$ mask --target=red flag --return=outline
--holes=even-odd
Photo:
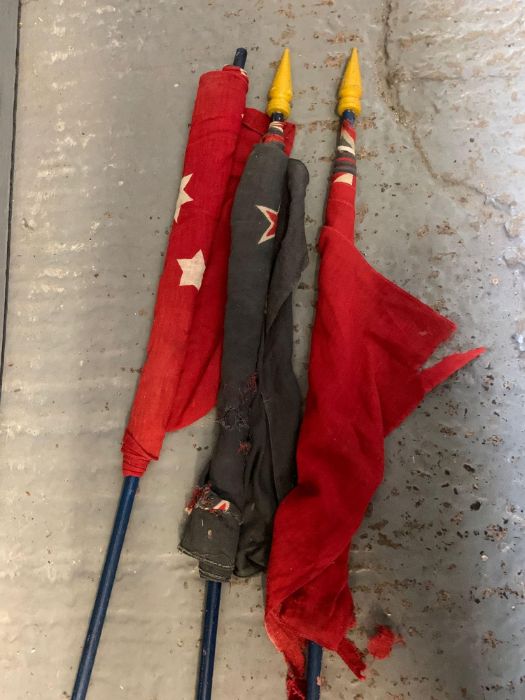
[[[147,353],[123,442],[123,472],[125,476],[142,476],[151,460],[158,459],[165,433],[190,424],[207,413],[215,403],[219,381],[230,232],[230,215],[234,194],[248,155],[267,130],[269,119],[261,112],[245,108],[248,80],[243,70],[228,66],[222,70],[206,73],[201,77],[194,108],[181,181],[163,272],[160,280]],[[287,129],[288,148],[293,140],[293,126]]]
[[[319,243],[320,263],[318,302],[312,340],[307,403],[298,445],[298,486],[282,501],[276,516],[267,585],[266,624],[269,636],[288,661],[288,697],[298,700],[305,698],[305,644],[308,639],[337,652],[360,678],[365,670],[362,655],[344,635],[355,622],[351,592],[347,586],[350,543],[364,516],[367,506],[384,474],[384,437],[415,409],[426,393],[484,350],[480,349],[450,356],[428,369],[421,368],[436,348],[455,331],[454,324],[376,272],[356,248],[354,240],[355,198],[355,131],[347,120],[342,127],[337,158]]]

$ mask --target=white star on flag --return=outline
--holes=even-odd
[[[206,267],[202,250],[199,250],[192,258],[184,259],[176,259],[182,271],[179,286],[193,286],[199,290],[201,286],[203,277]]]
[[[176,204],[174,220],[177,222],[181,207],[186,203],[193,201],[192,197],[188,195],[185,189],[189,182],[193,174],[189,174],[182,177],[180,185],[179,192]]]
[[[256,205],[257,208],[265,217],[268,220],[269,224],[258,242],[260,244],[270,240],[275,237],[277,224],[278,211],[273,210],[265,206],[261,205]]]
[[[334,182],[338,182],[347,184],[352,185],[354,180],[354,178],[353,174],[349,173],[342,173],[344,174],[340,174],[335,177]]]

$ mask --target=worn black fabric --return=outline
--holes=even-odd
[[[228,580],[232,574],[248,576],[264,569],[268,558],[273,517],[278,503],[295,483],[295,448],[301,410],[301,398],[291,362],[293,338],[292,292],[307,261],[304,227],[304,203],[308,174],[302,162],[288,158],[277,144],[267,143],[254,147],[239,184],[232,213],[232,240],[229,265],[224,344],[218,405],[219,436],[201,488],[192,503],[180,546],[181,550],[199,559],[201,576],[213,580]]]

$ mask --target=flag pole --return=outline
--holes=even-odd
[[[319,645],[313,642],[308,642],[307,657],[307,672],[306,676],[307,686],[307,700],[320,700],[320,689],[321,691],[320,677],[322,662],[323,648]]]
[[[196,696],[196,700],[210,700],[211,698],[217,634],[222,584],[222,582],[206,580],[205,600],[199,664],[198,681]]]
[[[85,700],[88,690],[91,676],[117,570],[139,482],[139,477],[127,476],[124,480],[112,530],[92,612],[77,672],[71,700]],[[248,50],[239,47],[235,53],[233,65],[244,68]],[[220,601],[220,583],[219,588],[211,598],[213,606],[218,595]]]
[[[98,647],[112,590],[121,553],[140,477],[129,476],[124,478],[121,494],[102,572],[78,668],[71,700],[84,700],[86,697]]]
[[[247,48],[237,48],[235,54],[234,59],[232,65],[240,68],[244,69],[247,57]]]
[[[208,580],[206,583],[205,598],[200,654],[196,700],[211,700],[215,655],[222,582]],[[268,94],[267,114],[274,121],[283,121],[289,116],[291,109],[291,100],[293,96],[291,74],[291,67],[289,49],[285,49],[278,67]],[[245,49],[237,49],[234,65],[244,67],[247,53]]]
[[[361,105],[362,87],[357,47],[354,48],[347,63],[339,89],[337,111],[340,118],[341,129],[347,122],[353,127],[356,117],[361,113]],[[323,651],[321,646],[309,640],[307,647],[307,700],[319,700],[321,688],[320,681]]]
[[[210,700],[211,696],[218,624],[222,586],[221,582],[207,580],[205,587],[205,597],[198,677],[196,700]],[[247,57],[247,50],[243,48],[237,48],[232,65],[244,69]]]

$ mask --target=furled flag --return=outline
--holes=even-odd
[[[308,177],[305,166],[299,161],[288,158],[284,148],[285,123],[274,118],[262,143],[254,147],[238,186],[232,213],[232,241],[229,266],[223,354],[218,405],[219,435],[211,461],[188,508],[189,514],[180,546],[181,550],[198,559],[201,576],[212,581],[228,581],[232,575],[248,576],[266,569],[274,514],[278,503],[295,484],[295,449],[301,411],[301,397],[291,363],[293,341],[292,294],[307,261],[304,227],[304,201]],[[276,79],[289,70],[289,54],[285,51]]]
[[[248,81],[245,70],[227,65],[222,71],[211,71],[201,77],[194,107],[179,193],[163,271],[160,281],[147,353],[123,442],[123,471],[125,476],[142,476],[150,461],[158,458],[165,434],[190,424],[207,413],[215,404],[219,382],[226,294],[227,267],[230,238],[230,214],[235,192],[248,155],[266,132],[270,120],[263,112],[245,108]],[[291,148],[294,128],[286,126],[285,134],[286,148]]]
[[[342,118],[337,152],[319,244],[320,262],[318,297],[309,368],[309,391],[297,451],[298,484],[280,505],[276,514],[267,585],[266,624],[269,636],[288,661],[288,698],[296,700],[305,699],[305,650],[307,639],[337,652],[360,678],[365,670],[362,655],[345,635],[355,622],[352,598],[347,582],[350,543],[363,518],[367,506],[384,474],[384,438],[417,407],[424,395],[484,350],[478,349],[449,356],[432,366],[422,369],[434,350],[454,332],[454,324],[378,273],[357,250],[354,237],[356,179],[354,114],[359,112],[359,99],[339,107]],[[356,76],[357,53],[350,60],[349,70]]]

